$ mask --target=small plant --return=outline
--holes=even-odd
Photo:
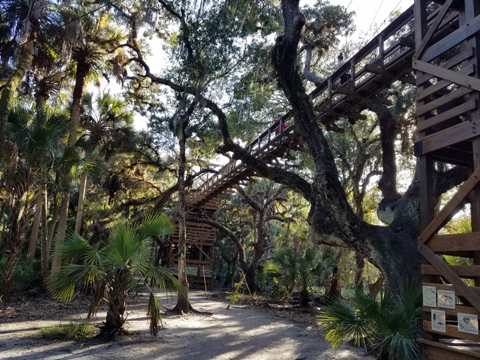
[[[70,301],[73,297],[77,287],[91,287],[96,291],[89,310],[88,318],[94,315],[101,302],[107,303],[108,308],[105,322],[98,337],[111,340],[119,334],[125,333],[124,324],[126,320],[127,294],[132,288],[132,279],[143,279],[143,284],[149,293],[153,293],[155,288],[163,288],[170,287],[178,291],[186,291],[168,269],[158,266],[152,266],[150,241],[151,237],[173,233],[174,225],[172,221],[167,215],[160,213],[154,213],[144,216],[141,222],[127,223],[121,223],[111,230],[108,240],[104,246],[98,249],[94,248],[78,234],[72,233],[66,237],[62,246],[56,250],[58,256],[66,263],[58,271],[50,276],[48,286],[51,294],[56,298]],[[152,335],[157,335],[161,320],[158,299],[152,295],[149,299],[147,314],[150,321],[150,331]],[[72,263],[71,258],[77,258],[79,263]]]
[[[81,340],[86,339],[92,337],[95,333],[95,328],[88,322],[82,321],[84,322],[71,322],[66,324],[62,324],[41,329],[41,333],[44,339],[53,340]]]
[[[421,290],[419,286],[401,286],[396,294],[387,291],[382,294],[378,303],[372,295],[357,291],[351,299],[332,299],[324,308],[318,318],[320,327],[326,331],[326,339],[335,347],[345,340],[353,339],[355,345],[372,348],[378,359],[399,360],[418,360],[422,359],[421,349],[415,341],[421,329],[422,310],[421,305]]]
[[[321,252],[310,246],[302,251],[297,251],[292,248],[286,247],[277,251],[266,267],[267,274],[270,275],[277,287],[272,293],[278,297],[282,297],[288,302],[296,288],[300,288],[301,306],[307,306],[309,301],[309,295],[315,282],[318,280],[326,278],[331,272],[334,265],[334,258],[331,253],[327,251]]]

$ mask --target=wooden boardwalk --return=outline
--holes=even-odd
[[[397,80],[413,84],[415,80],[412,71],[412,57],[415,51],[415,44],[413,24],[414,12],[413,6],[403,13],[360,50],[341,68],[334,73],[314,90],[310,94],[315,104],[315,108],[318,113],[318,122],[327,127],[340,118],[347,118],[351,121],[355,121],[364,117],[359,113],[364,103]],[[278,123],[273,124],[253,141],[248,147],[249,152],[269,163],[285,155],[287,151],[294,149],[302,141],[300,135],[296,133],[291,112],[287,112]],[[201,179],[202,185],[190,194],[189,203],[193,205],[200,205],[213,199],[255,172],[240,160],[232,160],[224,166],[215,174],[208,174]],[[348,71],[352,75],[351,79],[344,84],[340,84],[340,77]]]

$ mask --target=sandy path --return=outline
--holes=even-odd
[[[60,341],[49,341],[42,339],[38,329],[57,324],[59,320],[31,320],[20,322],[11,322],[0,324],[0,359],[23,360],[46,359],[120,359],[203,360],[220,360],[235,359],[258,360],[327,360],[373,359],[364,354],[364,350],[346,347],[333,350],[318,331],[305,324],[292,322],[256,308],[234,305],[227,309],[227,303],[204,298],[203,293],[191,293],[190,301],[197,310],[213,312],[211,316],[196,315],[176,316],[168,316],[163,319],[165,329],[161,330],[156,338],[148,334],[148,324],[145,314],[145,304],[142,300],[129,308],[129,315],[126,328],[134,333],[111,343]],[[68,322],[73,318],[84,318],[85,314],[71,315],[62,321]],[[163,299],[164,304],[170,307],[174,305],[174,299]],[[105,313],[98,313],[99,323],[104,317]]]

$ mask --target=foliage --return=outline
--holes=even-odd
[[[22,256],[16,266],[13,273],[12,278],[12,283],[11,290],[14,292],[22,292],[26,291],[33,292],[39,291],[42,285],[42,282],[40,270],[40,263],[37,261],[32,261]],[[3,273],[6,257],[0,258],[0,274]]]
[[[323,281],[331,272],[335,264],[335,260],[330,251],[326,251],[320,252],[312,247],[308,247],[302,251],[289,247],[279,248],[266,267],[267,274],[271,276],[278,287],[274,292],[278,295],[286,297],[287,302],[289,300],[294,290],[298,287],[300,288],[301,300],[302,305],[308,304],[308,296],[315,281]]]
[[[373,348],[378,358],[394,360],[413,359],[422,359],[421,350],[415,340],[421,328],[422,311],[421,304],[422,296],[420,286],[403,285],[400,292],[394,294],[387,290],[378,302],[373,298],[372,294],[356,291],[351,299],[332,299],[323,309],[318,318],[319,325],[326,331],[326,338],[335,348],[344,340],[352,339],[356,345]]]
[[[174,276],[165,268],[152,265],[150,242],[151,237],[169,234],[173,231],[173,223],[167,215],[160,213],[154,213],[145,216],[141,222],[119,224],[111,230],[107,243],[98,250],[91,246],[87,241],[77,234],[72,233],[67,236],[62,247],[58,249],[58,255],[64,264],[57,273],[53,273],[48,282],[49,290],[54,297],[60,299],[71,300],[77,287],[93,287],[96,292],[89,311],[89,317],[95,313],[100,303],[104,301],[108,304],[107,319],[104,328],[104,334],[109,338],[122,331],[125,320],[124,314],[126,309],[126,297],[131,288],[133,278],[141,279],[152,295],[154,287],[171,287],[183,291]],[[155,296],[150,296],[147,310],[150,321],[150,328],[153,335],[157,334],[160,315],[158,301]],[[66,263],[75,257],[79,259],[79,263]]]
[[[53,340],[81,340],[89,338],[93,336],[95,332],[95,328],[87,321],[83,321],[79,322],[71,322],[66,324],[62,324],[41,329],[41,334],[44,339]]]

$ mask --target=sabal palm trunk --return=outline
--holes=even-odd
[[[109,339],[113,339],[120,333],[123,331],[123,327],[126,320],[125,313],[127,305],[126,300],[132,273],[127,269],[121,269],[116,275],[111,284],[110,289],[107,290],[108,307],[106,321],[101,330],[100,336]]]
[[[32,259],[34,258],[38,237],[42,217],[43,209],[43,203],[44,199],[43,188],[39,188],[38,193],[36,197],[36,202],[35,209],[34,218],[30,235],[27,256],[27,258]]]
[[[77,210],[76,219],[75,231],[76,233],[80,233],[83,217],[83,212],[84,204],[86,189],[87,181],[88,177],[87,173],[83,173],[81,178],[79,190],[79,197]]]
[[[4,153],[3,148],[3,144],[5,140],[5,132],[9,114],[12,108],[16,91],[20,83],[26,74],[27,71],[31,66],[34,54],[34,44],[36,35],[32,34],[28,41],[22,46],[17,64],[10,78],[3,86],[0,95],[0,160],[3,160]]]
[[[7,256],[3,271],[3,275],[0,281],[0,295],[6,298],[9,295],[12,283],[12,279],[13,275],[23,243],[22,238],[25,228],[26,223],[24,214],[25,208],[28,204],[27,200],[27,193],[25,192],[21,198],[14,203],[10,217],[8,229],[8,233],[3,245],[3,249]]]
[[[71,148],[75,146],[77,139],[77,133],[79,124],[81,105],[82,100],[86,85],[86,80],[91,66],[86,59],[80,59],[77,63],[77,69],[75,87],[74,87],[70,121],[70,129],[67,146]],[[64,172],[62,184],[64,191],[60,208],[57,232],[55,238],[55,249],[59,249],[63,243],[66,231],[66,227],[68,218],[68,212],[72,180],[71,176],[68,172],[69,168]],[[56,273],[59,269],[61,264],[59,256],[54,256],[52,263],[52,273]],[[54,254],[58,254],[57,250]]]

